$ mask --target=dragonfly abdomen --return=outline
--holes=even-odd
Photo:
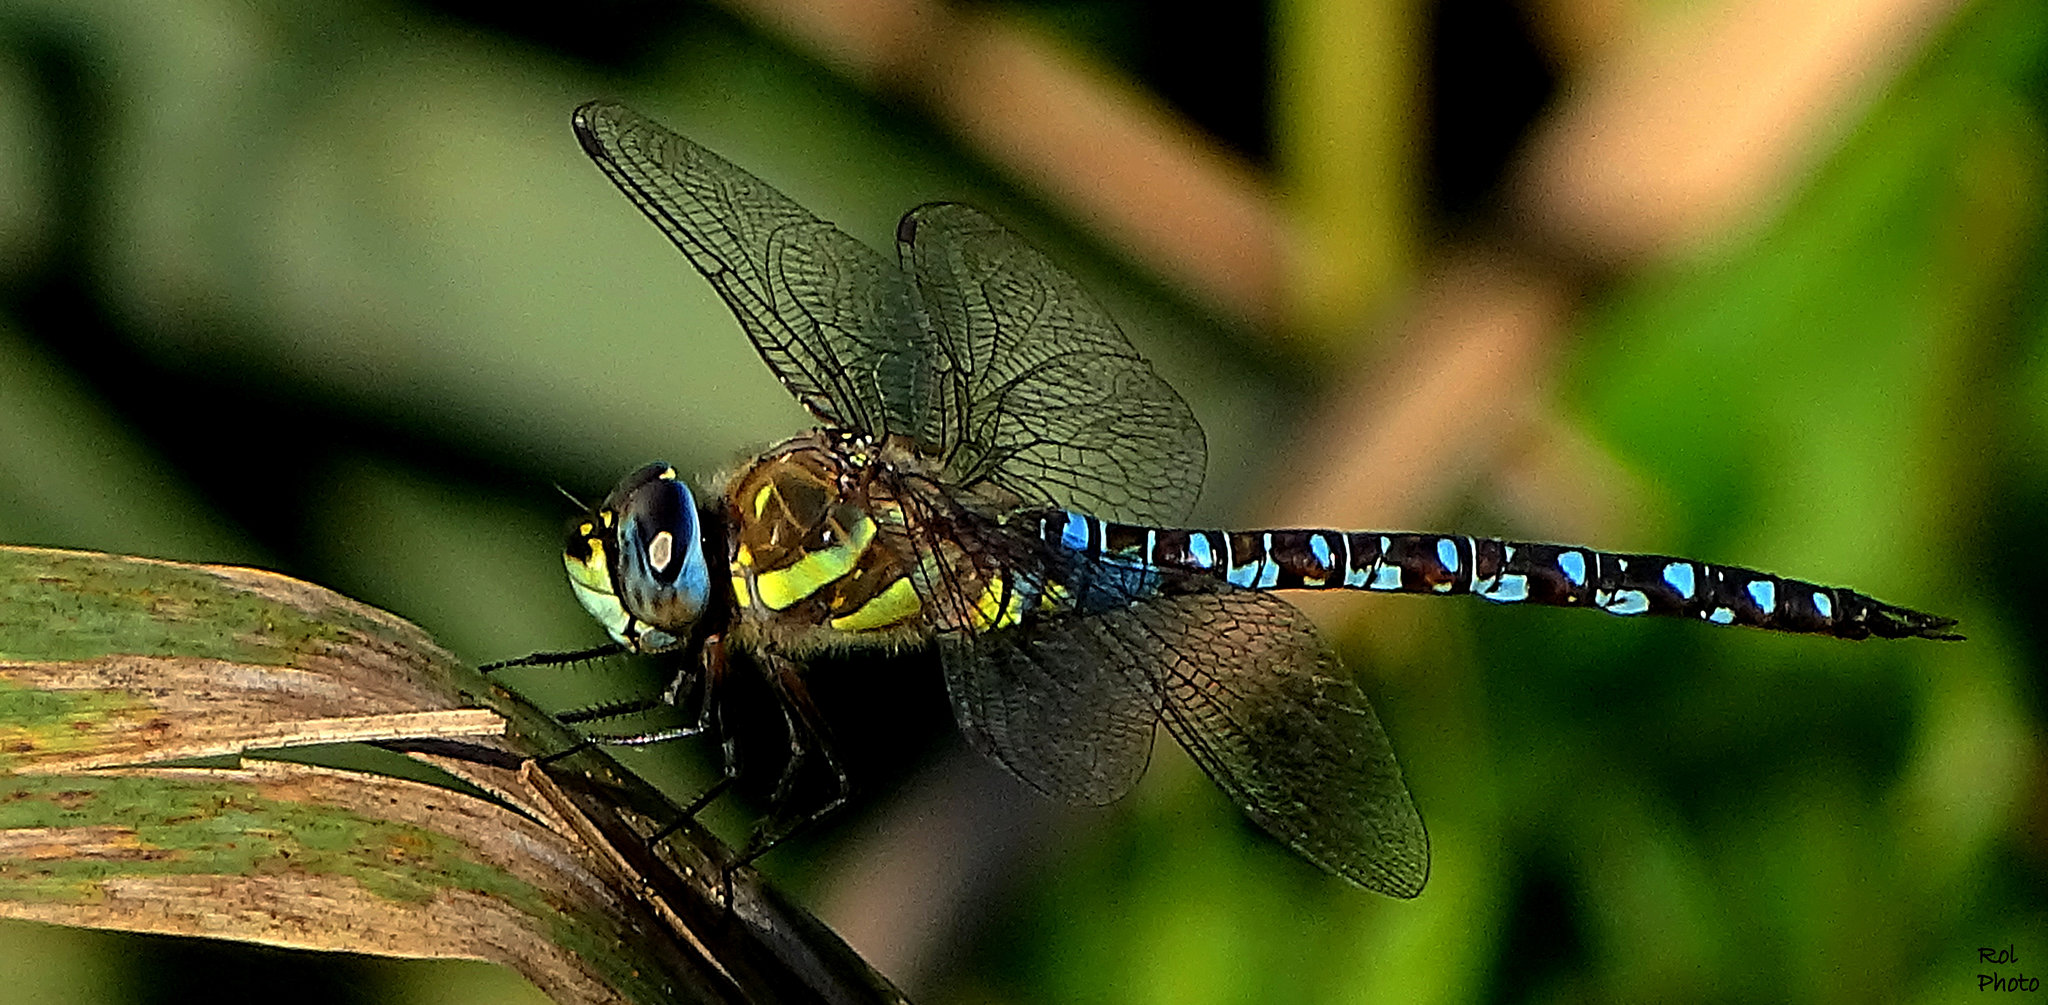
[[[1612,553],[1574,546],[1437,534],[1289,529],[1246,531],[1166,529],[1114,523],[1076,512],[1040,521],[1043,539],[1102,563],[1218,580],[1246,590],[1342,589],[1438,595],[1473,594],[1494,602],[1596,608],[1612,614],[1690,617],[1711,623],[1859,639],[1873,636],[1949,638],[1954,620],[1886,604],[1853,590],[1824,586],[1749,569],[1657,555]]]

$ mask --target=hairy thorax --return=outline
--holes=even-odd
[[[738,615],[734,630],[739,641],[791,655],[839,647],[901,647],[921,643],[932,631],[911,580],[918,559],[899,497],[901,486],[922,462],[915,454],[818,429],[773,447],[731,478],[723,496],[728,537],[727,558]]]

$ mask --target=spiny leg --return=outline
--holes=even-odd
[[[701,676],[702,685],[692,690],[699,696],[698,733],[711,732],[720,736],[721,776],[680,809],[676,817],[649,834],[646,840],[650,845],[657,844],[679,829],[735,784],[739,775],[738,753],[733,732],[724,725],[724,708],[712,700],[712,680],[724,671],[724,650],[720,645],[706,647],[704,672]],[[720,882],[726,903],[731,904],[730,864]],[[675,693],[681,684],[680,675],[678,681],[672,683],[669,693]]]
[[[670,696],[679,692],[677,686],[671,685],[662,695],[601,703],[559,714],[558,719],[567,725],[612,719],[671,706]],[[687,725],[643,732],[621,734],[587,733],[585,739],[608,746],[634,747],[651,745],[701,735],[709,730],[708,718],[702,710],[709,705],[700,699],[699,714]],[[694,676],[686,673],[677,677]]]
[[[695,710],[688,725],[659,730],[624,734],[586,733],[579,743],[541,758],[541,763],[553,763],[595,746],[638,747],[697,736],[713,731],[712,680],[722,672],[724,653],[721,636],[710,636],[701,652],[699,669],[679,669],[660,695],[603,702],[557,714],[557,719],[567,725],[601,721],[689,703]],[[729,787],[735,776],[729,750],[722,778],[684,807],[676,820],[658,830],[649,840],[656,841],[673,831]],[[570,662],[581,654],[537,654],[526,661],[546,660]],[[524,664],[523,660],[496,666]],[[591,650],[600,655],[610,655],[602,650]]]
[[[722,714],[715,730],[721,734],[721,776],[707,786],[696,796],[679,808],[677,815],[648,835],[646,839],[649,844],[657,844],[682,827],[684,823],[694,818],[736,783],[739,773],[736,749],[722,726]],[[713,725],[709,720],[713,713],[706,712],[706,721],[698,723],[698,733],[713,731]]]
[[[600,703],[559,713],[555,716],[560,723],[571,726],[610,719],[651,711],[662,706],[658,699],[644,697]],[[543,764],[554,763],[599,745],[613,744],[617,738],[600,733],[583,733],[577,743],[538,759]],[[633,734],[625,739],[639,739],[650,734]]]
[[[685,725],[631,734],[589,734],[590,739],[608,746],[635,747],[651,745],[703,735],[712,731],[711,706],[708,683],[689,688],[689,694],[696,695],[697,714]],[[675,705],[674,698],[683,694],[682,678],[697,676],[687,673],[679,673],[677,682],[673,683],[659,696],[595,706],[587,711],[594,713],[572,720],[567,714],[562,717],[564,722],[589,721],[656,709]]]
[[[771,799],[771,819],[754,833],[735,865],[749,864],[784,841],[835,813],[851,799],[851,779],[833,750],[823,720],[794,661],[769,656],[768,674],[782,700],[782,709],[790,743],[789,757]],[[775,823],[774,817],[789,800],[799,768],[813,754],[819,757],[833,780],[833,796],[797,820]]]
[[[685,700],[691,700],[695,708],[692,726],[625,739],[619,745],[638,746],[686,737],[712,734],[720,736],[721,776],[681,808],[675,818],[648,835],[648,843],[657,843],[679,828],[732,786],[739,776],[737,753],[730,730],[725,728],[723,708],[715,699],[727,669],[726,654],[722,635],[714,634],[706,638],[701,648],[697,672],[679,671],[660,697],[663,703],[681,707]]]
[[[573,651],[540,652],[513,659],[483,664],[478,667],[479,673],[488,676],[500,670],[524,666],[555,666],[592,661],[625,653],[624,648],[616,643],[607,643],[600,646]],[[592,747],[594,742],[586,736],[576,744],[538,758],[538,763],[545,765],[558,762]],[[598,711],[606,706],[594,706],[588,709],[571,711],[558,717],[564,724],[607,717]],[[621,715],[645,709],[627,709],[628,703],[617,703],[618,710],[608,714]]]
[[[558,716],[565,722],[587,722],[668,707],[684,708],[686,701],[695,707],[687,725],[632,734],[590,734],[591,739],[609,746],[644,746],[711,733],[711,712],[714,688],[724,671],[724,650],[721,636],[712,635],[699,650],[698,667],[681,666],[658,696],[600,704]]]
[[[556,713],[555,718],[565,724],[576,724],[614,719],[654,710],[668,704],[659,697],[641,697],[602,702]]]
[[[625,648],[616,643],[608,643],[604,645],[583,650],[533,653],[523,657],[479,665],[478,672],[488,675],[500,670],[523,666],[555,666],[593,660],[624,653]]]

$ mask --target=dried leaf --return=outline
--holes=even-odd
[[[87,553],[0,547],[0,813],[0,917],[396,956],[485,959],[514,967],[559,1002],[900,1001],[902,997],[820,924],[779,898],[657,792],[522,700],[463,665],[404,620],[277,574]],[[450,785],[252,757],[231,768],[165,766],[165,762],[343,741],[380,741],[455,776]]]

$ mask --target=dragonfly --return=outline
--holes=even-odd
[[[1205,478],[1206,438],[1192,411],[1072,275],[988,215],[957,202],[924,204],[900,218],[893,262],[716,154],[617,103],[591,102],[574,111],[574,132],[588,156],[714,287],[768,366],[819,425],[767,449],[700,497],[664,462],[643,466],[571,523],[562,555],[574,595],[612,639],[602,652],[683,654],[662,702],[699,710],[691,724],[612,740],[652,743],[715,730],[716,690],[744,653],[777,695],[793,750],[777,798],[802,754],[824,758],[838,790],[813,819],[845,802],[849,787],[805,682],[805,664],[823,654],[936,648],[953,717],[971,746],[1044,795],[1076,804],[1105,805],[1128,793],[1144,772],[1161,725],[1252,822],[1311,863],[1360,887],[1402,899],[1419,895],[1429,875],[1429,837],[1378,716],[1309,619],[1277,591],[1348,590],[1482,598],[1846,638],[1953,638],[1955,620],[1881,602],[1860,592],[1688,559],[1452,534],[1314,529],[1201,530],[1184,525]],[[588,653],[538,654],[515,664],[583,658]],[[725,780],[740,770],[727,742]]]

